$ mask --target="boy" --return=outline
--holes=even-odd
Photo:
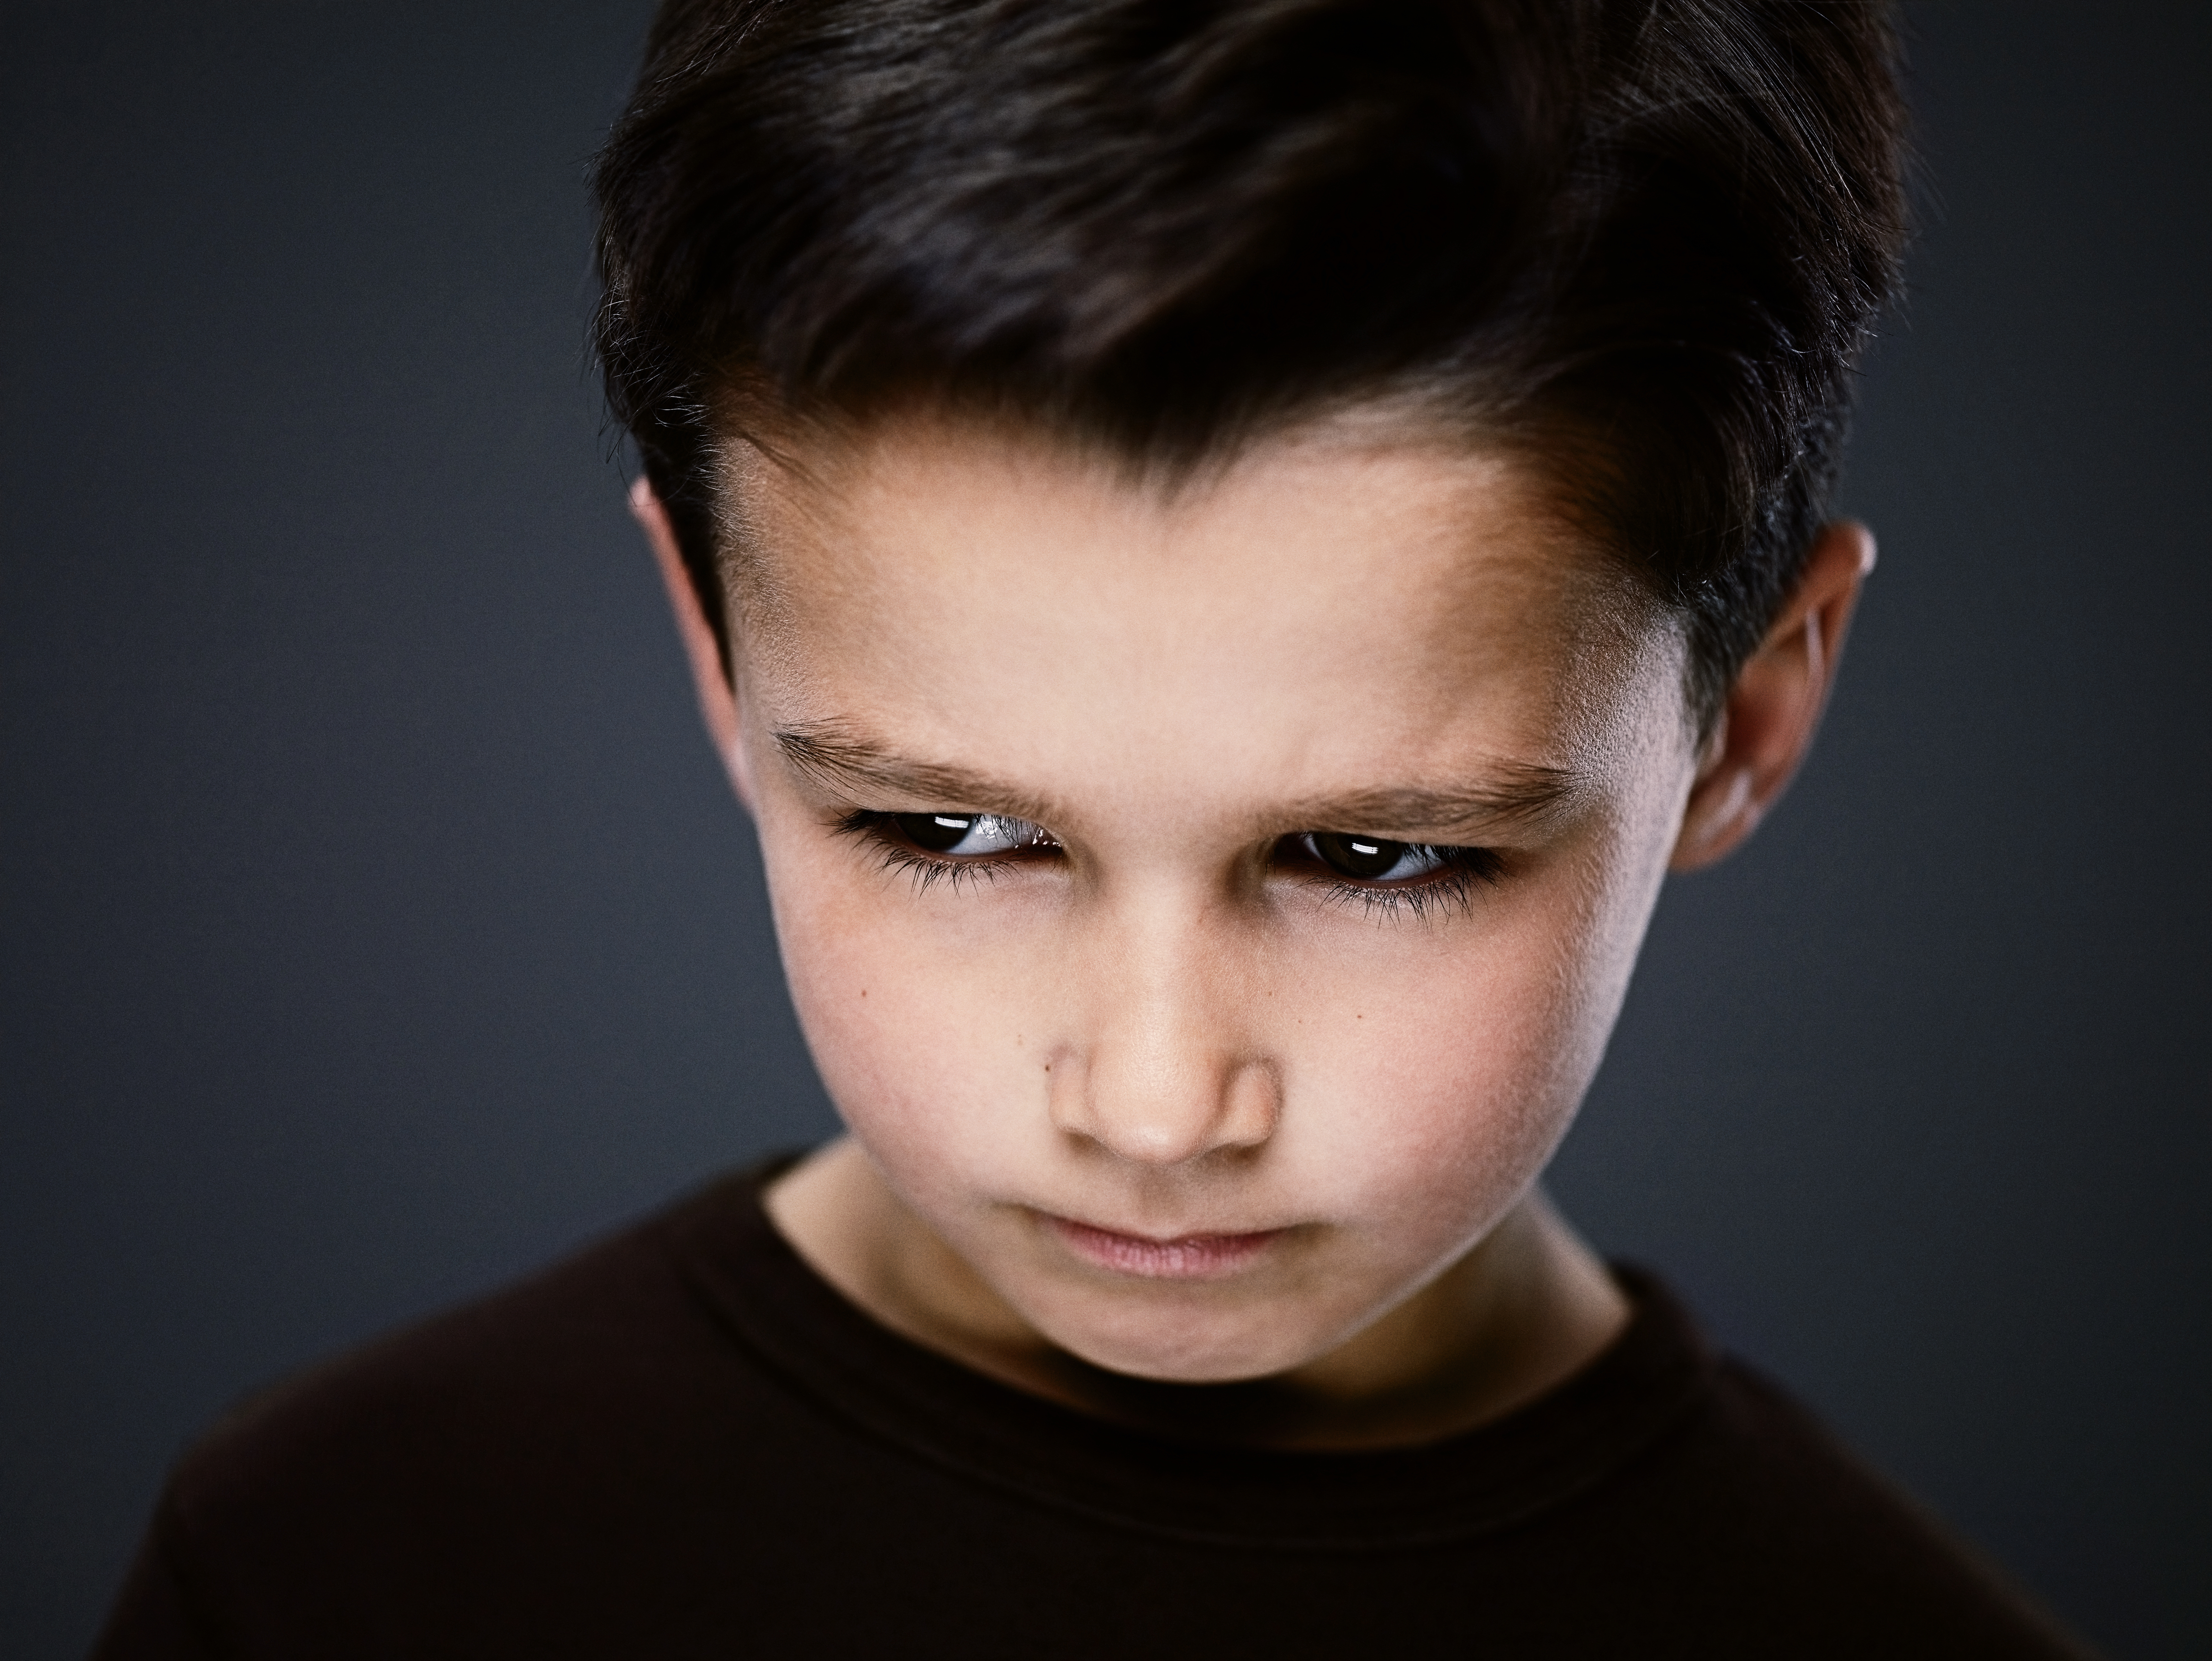
[[[289,1384],[218,1427],[173,1480],[103,1655],[1270,1654],[2056,1656],[2077,1652],[1751,1372],[1713,1355],[1656,1281],[1598,1262],[1535,1187],[1598,1062],[1662,874],[1722,856],[1776,799],[1809,740],[1873,547],[1860,526],[1824,523],[1853,364],[1901,248],[1900,125],[1886,16],[1872,4],[1347,0],[673,0],[599,173],[608,388],[645,462],[632,502],[665,576],[715,746],[759,828],[793,999],[849,1138],[732,1179],[527,1284]]]

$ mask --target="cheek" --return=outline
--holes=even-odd
[[[1357,993],[1310,998],[1301,1010],[1297,1095],[1325,1109],[1310,1115],[1299,1162],[1336,1191],[1347,1217],[1386,1218],[1437,1249],[1487,1226],[1534,1180],[1567,1129],[1602,1056],[1657,881],[1644,851],[1614,847],[1574,861],[1528,892],[1459,925],[1431,952],[1375,952],[1362,975],[1329,977]]]
[[[1479,958],[1421,978],[1411,996],[1357,1001],[1377,1006],[1315,1016],[1291,1057],[1291,1123],[1285,1150],[1330,1190],[1346,1220],[1388,1219],[1399,1228],[1425,1215],[1448,1229],[1492,1214],[1532,1177],[1573,1104],[1554,1063],[1561,1011],[1513,973],[1514,965]]]
[[[847,1123],[878,1157],[901,1168],[903,1186],[928,1184],[933,1167],[947,1177],[994,1155],[1026,1118],[1042,1118],[1044,1057],[1023,1011],[1024,989],[1035,982],[1006,960],[1005,943],[977,927],[994,908],[941,893],[918,903],[900,879],[874,871],[843,843],[826,843],[809,826],[788,840],[765,835],[777,934],[794,1007],[826,1088]]]

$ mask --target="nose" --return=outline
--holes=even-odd
[[[1206,920],[1196,909],[1163,904],[1105,933],[1112,946],[1085,965],[1079,1031],[1060,1048],[1048,1082],[1054,1126],[1132,1163],[1160,1168],[1184,1165],[1213,1154],[1258,1149],[1274,1135],[1281,1110],[1279,1068],[1253,1041],[1255,988],[1250,965],[1236,949],[1234,926]]]

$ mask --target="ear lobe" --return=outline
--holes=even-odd
[[[715,750],[740,800],[751,811],[753,794],[734,688],[724,671],[718,646],[683,557],[669,518],[647,478],[641,475],[629,492],[630,512],[645,532],[664,585],[692,673],[702,715]]]
[[[1843,520],[1824,528],[1809,553],[1803,573],[1759,649],[1740,672],[1698,766],[1670,866],[1675,871],[1696,870],[1719,860],[1745,839],[1782,794],[1809,747],[1830,691],[1852,611],[1875,557],[1875,539],[1863,525]]]

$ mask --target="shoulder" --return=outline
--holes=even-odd
[[[1784,1389],[1740,1359],[1720,1359],[1698,1414],[1637,1469],[1622,1474],[1623,1496],[1650,1534],[1643,1552],[1656,1597],[1731,1611],[1727,1625],[1763,1634],[1771,1653],[2078,1661],[2089,1653],[1964,1542],[1856,1456]]]
[[[412,1482],[466,1469],[482,1475],[506,1455],[526,1451],[533,1463],[599,1403],[683,1390],[688,1368],[720,1352],[660,1244],[663,1220],[659,1218],[605,1239],[514,1284],[329,1360],[242,1402],[208,1431],[179,1466],[176,1490],[195,1508],[218,1505],[232,1492],[303,1480],[327,1483],[348,1474],[374,1487],[404,1471]]]
[[[410,1633],[441,1631],[464,1653],[471,1628],[496,1610],[547,1610],[573,1591],[648,1583],[686,1558],[703,1509],[743,1502],[747,1462],[785,1442],[777,1424],[806,1410],[758,1369],[691,1290],[669,1231],[749,1202],[735,1177],[509,1287],[339,1356],[246,1402],[209,1430],[174,1470],[102,1654],[386,1653]],[[515,1634],[485,1631],[479,1653],[507,1652]],[[164,1628],[161,1643],[137,1641],[132,1622]],[[559,1617],[588,1624],[593,1611],[580,1602]]]

